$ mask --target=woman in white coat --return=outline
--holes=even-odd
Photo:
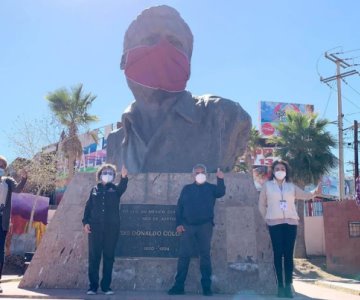
[[[299,199],[304,200],[312,199],[318,192],[319,188],[313,192],[305,192],[290,181],[290,169],[288,163],[282,160],[277,160],[272,165],[272,172],[269,181],[265,182],[262,188],[259,199],[259,208],[260,212],[268,226],[270,236],[274,255],[274,262],[278,284],[278,298],[293,298],[292,287],[293,259],[293,254],[297,231],[297,227],[299,219],[296,208],[295,201]],[[284,269],[282,262],[284,258]],[[285,276],[283,279],[283,272]]]

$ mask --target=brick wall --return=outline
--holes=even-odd
[[[329,202],[323,203],[324,215],[325,240],[326,248],[327,266],[328,270],[346,274],[355,274],[360,273],[360,237],[350,237],[349,232],[349,222],[360,222],[360,207],[356,205],[355,201],[351,200],[347,200],[339,202]]]

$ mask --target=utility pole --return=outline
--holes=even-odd
[[[336,64],[336,71],[337,71],[336,75],[326,78],[319,77],[322,83],[327,83],[336,79],[337,81],[338,103],[338,128],[339,150],[339,199],[343,201],[345,194],[344,182],[345,184],[344,175],[344,158],[343,137],[343,116],[342,109],[341,86],[341,79],[345,77],[357,74],[359,73],[355,70],[347,71],[349,72],[340,73],[340,68],[346,68],[352,66],[347,63],[344,59],[340,58],[334,54],[329,54],[325,51],[325,57]]]
[[[354,124],[354,178],[356,184],[356,179],[358,178],[359,174],[359,170],[358,153],[358,123],[355,119]]]

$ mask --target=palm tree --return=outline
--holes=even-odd
[[[241,172],[248,173],[252,176],[253,176],[253,160],[256,156],[256,149],[261,146],[261,138],[259,132],[256,128],[257,127],[252,127],[250,131],[250,134],[247,146],[243,155],[237,159],[237,163],[238,162],[235,166],[235,170],[237,170],[237,172]],[[238,163],[241,162],[243,163]]]
[[[253,160],[256,156],[256,151],[261,145],[261,138],[258,130],[254,127],[252,127],[250,133],[250,135],[245,154],[245,160],[247,164],[249,172],[253,177],[253,166],[254,162]]]
[[[336,145],[336,142],[329,132],[324,129],[330,123],[325,119],[317,119],[317,114],[307,115],[294,112],[287,112],[287,123],[281,123],[276,127],[280,135],[269,139],[269,143],[273,143],[279,148],[275,151],[277,155],[288,162],[292,170],[292,176],[293,180],[299,187],[303,188],[310,183],[317,184],[323,175],[330,172],[335,166],[338,160],[330,150]],[[306,257],[306,251],[304,235],[304,201],[298,201],[298,211],[300,219],[298,230],[298,235],[295,252],[295,257]]]
[[[66,127],[66,131],[60,144],[61,147],[64,152],[65,156],[68,160],[69,178],[70,180],[74,174],[74,168],[77,158],[81,157],[82,153],[82,146],[79,140],[78,135],[79,129],[81,126],[85,126],[94,121],[98,121],[98,117],[95,115],[89,115],[88,110],[96,97],[90,93],[84,94],[82,84],[79,84],[71,88],[71,92],[64,88],[62,88],[48,94],[45,98],[49,101],[49,105],[51,110],[60,123]]]

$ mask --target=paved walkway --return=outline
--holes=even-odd
[[[215,295],[211,298],[200,295],[192,294],[180,296],[169,296],[164,292],[141,292],[137,291],[131,292],[118,291],[115,295],[111,296],[100,294],[93,296],[87,296],[84,290],[74,289],[21,289],[17,287],[21,277],[14,276],[3,276],[1,285],[4,291],[0,298],[17,299],[27,298],[36,299],[103,299],[101,300],[109,299],[113,300],[117,299],[126,300],[178,300],[182,299],[189,300],[209,299],[218,300],[271,300],[280,299],[274,296],[266,295],[247,294],[243,293],[235,295]],[[294,285],[296,293],[295,299],[301,300],[305,299],[328,300],[360,300],[360,282],[351,280],[344,280],[342,282],[318,281],[305,281],[295,280]]]

